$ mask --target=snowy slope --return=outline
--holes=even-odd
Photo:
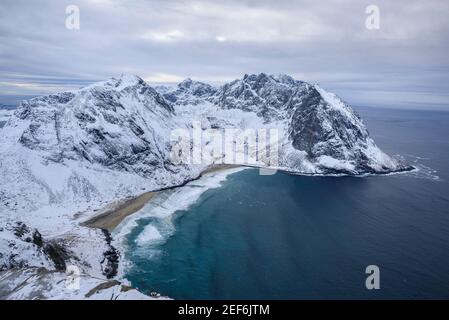
[[[0,272],[0,299],[8,300],[27,299],[75,300],[144,300],[167,299],[163,297],[157,298],[152,298],[139,292],[123,283],[116,280],[105,280],[93,277],[87,274],[81,274],[76,277],[69,277],[64,273],[54,271],[50,271],[44,268],[28,268],[21,270],[11,270]]]
[[[134,196],[147,191],[181,184],[198,176],[203,168],[192,166],[173,166],[169,159],[169,140],[171,129],[184,126],[173,121],[173,110],[163,97],[139,78],[132,76],[124,76],[92,85],[75,92],[67,92],[32,99],[21,104],[1,132],[0,145],[0,270],[21,267],[44,267],[50,270],[57,269],[46,251],[46,246],[39,246],[32,242],[32,237],[18,237],[14,229],[17,222],[23,223],[31,234],[36,232],[67,250],[66,260],[78,266],[83,272],[103,278],[110,276],[105,267],[105,253],[111,250],[102,231],[79,227],[79,223],[94,215],[95,211],[116,200]]]
[[[86,277],[94,277],[103,281],[117,276],[116,270],[120,252],[112,247],[109,235],[101,231],[82,227],[80,223],[92,217],[98,210],[115,201],[138,195],[144,192],[180,185],[199,176],[209,165],[176,164],[172,161],[170,134],[177,129],[191,130],[193,122],[198,120],[202,129],[266,129],[275,128],[279,130],[279,160],[276,168],[300,174],[352,174],[385,173],[406,170],[410,168],[382,152],[370,137],[360,117],[338,97],[320,88],[284,75],[260,75],[249,75],[218,88],[188,79],[173,88],[158,87],[158,92],[138,77],[126,75],[90,85],[77,91],[64,92],[36,98],[23,102],[9,119],[0,136],[0,271],[15,268],[44,268],[48,271],[62,271],[68,263],[77,266]],[[44,272],[42,276],[47,280],[59,278]],[[257,165],[266,166],[264,159],[258,159]],[[42,296],[51,298],[47,293]]]
[[[4,129],[0,138],[0,173],[3,178],[0,187],[2,205],[10,211],[35,211],[47,205],[57,205],[61,204],[65,207],[77,207],[80,202],[85,204],[109,201],[138,193],[142,190],[152,190],[169,186],[177,185],[198,175],[200,168],[173,166],[169,158],[171,129],[184,126],[174,121],[173,109],[157,92],[137,77],[123,75],[121,78],[95,84],[76,92],[67,92],[33,99],[21,104]]]
[[[4,126],[13,113],[14,111],[15,110],[9,109],[4,109],[0,108],[0,129]]]

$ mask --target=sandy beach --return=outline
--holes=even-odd
[[[135,198],[130,199],[126,200],[112,208],[102,213],[95,216],[87,221],[82,223],[82,225],[94,228],[98,228],[107,230],[110,232],[114,230],[126,217],[138,211],[159,192],[147,192],[140,195]]]
[[[110,209],[102,209],[103,212],[80,224],[92,228],[98,228],[107,230],[110,232],[114,230],[125,218],[133,214],[141,209],[159,193],[165,190],[160,190],[158,191],[154,191],[146,192],[134,198],[124,200],[114,205],[109,205]],[[205,175],[215,172],[239,167],[239,165],[233,165],[223,164],[213,166],[203,171],[197,179],[198,179]],[[175,187],[164,189],[166,190],[181,187],[180,185]]]

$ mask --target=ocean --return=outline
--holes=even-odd
[[[449,116],[449,112],[442,112],[357,108],[377,144],[387,153],[401,156],[418,169],[413,172],[383,176],[359,177],[322,177],[296,176],[278,172],[271,176],[259,175],[258,169],[235,170],[231,173],[220,172],[211,177],[203,178],[177,190],[165,193],[144,209],[125,230],[126,258],[129,262],[125,275],[137,288],[146,293],[154,291],[176,299],[432,299],[449,298]],[[379,289],[368,290],[364,284],[368,276],[365,271],[370,264],[379,267]]]

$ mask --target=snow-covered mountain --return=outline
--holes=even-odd
[[[256,75],[247,75],[216,89],[207,84],[188,79],[179,84],[177,89],[162,94],[175,104],[175,110],[181,111],[185,118],[193,113],[197,118],[202,108],[203,124],[212,117],[225,122],[227,126],[232,125],[238,128],[258,127],[277,127],[281,132],[279,168],[291,172],[307,174],[323,174],[342,173],[349,174],[386,173],[407,170],[408,166],[390,157],[380,150],[371,138],[361,118],[344,102],[334,94],[328,92],[316,85],[312,85],[306,82],[298,81],[287,75],[267,75],[263,73]],[[236,115],[233,110],[244,111]],[[242,124],[243,120],[252,125]],[[194,105],[195,108],[184,107]]]
[[[44,268],[48,270],[62,270],[67,262],[78,266],[84,274],[106,279],[116,276],[115,264],[119,255],[111,246],[109,236],[100,231],[81,227],[80,223],[95,215],[95,211],[109,203],[149,191],[180,185],[199,176],[209,165],[174,164],[171,156],[172,148],[170,136],[174,129],[191,130],[193,121],[199,121],[203,130],[230,128],[244,129],[279,128],[279,162],[276,168],[300,174],[352,174],[387,173],[406,170],[411,168],[382,152],[370,137],[360,117],[338,97],[317,86],[282,75],[275,76],[263,74],[249,75],[218,88],[199,82],[187,79],[174,88],[152,88],[139,77],[126,75],[90,85],[77,91],[64,92],[36,98],[23,102],[7,121],[0,135],[0,269],[20,268]],[[260,166],[266,166],[262,159]]]
[[[0,128],[2,128],[5,124],[11,115],[13,114],[14,110],[11,108],[3,108],[0,104]]]
[[[172,129],[182,127],[185,123],[177,123],[172,106],[159,94],[141,79],[133,76],[123,76],[86,87],[78,91],[62,93],[36,98],[23,102],[9,119],[1,132],[0,145],[0,270],[21,267],[45,268],[60,271],[53,258],[77,265],[83,274],[106,278],[116,275],[117,270],[110,271],[111,249],[106,236],[99,230],[91,229],[78,225],[107,204],[148,191],[181,184],[198,176],[203,168],[183,165],[173,166],[169,159],[170,144],[169,137]],[[38,234],[49,242],[34,242],[34,236]],[[55,257],[53,248],[62,248]]]
[[[11,197],[16,198],[18,191],[29,195],[16,201],[8,200],[6,205],[11,211],[21,207],[33,210],[48,204],[87,202],[96,199],[111,199],[129,194],[133,194],[142,189],[155,189],[179,184],[194,177],[197,173],[194,169],[183,166],[173,166],[169,158],[170,152],[170,133],[172,129],[184,126],[176,121],[173,108],[166,100],[140,78],[131,76],[122,77],[91,85],[76,92],[66,92],[32,99],[22,103],[3,129],[0,144],[1,171],[3,179],[0,187],[0,191],[9,194],[14,190]]]
[[[174,103],[177,105],[196,105],[202,103],[204,100],[209,98],[217,92],[217,89],[211,85],[196,81],[191,80],[193,79],[188,78],[181,82],[175,89],[169,90],[162,90],[162,94],[167,101]]]

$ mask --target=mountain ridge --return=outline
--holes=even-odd
[[[382,174],[411,170],[410,166],[383,153],[372,140],[360,116],[338,97],[316,85],[294,79],[286,75],[269,75],[262,73],[257,75],[248,75],[219,87],[187,79],[174,88],[153,88],[138,76],[123,75],[92,84],[80,89],[34,98],[21,103],[1,130],[0,143],[0,218],[2,225],[15,225],[18,221],[64,248],[70,239],[70,255],[65,262],[75,264],[86,274],[104,278],[102,262],[104,255],[110,248],[102,233],[79,225],[106,205],[150,191],[181,185],[198,177],[213,164],[226,163],[222,154],[215,158],[213,163],[175,163],[172,158],[173,144],[170,134],[179,129],[191,131],[195,122],[199,123],[201,131],[235,129],[242,131],[254,129],[279,130],[279,140],[275,141],[279,150],[278,162],[275,166],[259,158],[256,166],[282,170],[297,174],[350,175]],[[0,230],[0,266],[35,268],[52,268],[41,248],[16,235],[13,228]],[[11,246],[17,248],[13,257],[9,254]]]

